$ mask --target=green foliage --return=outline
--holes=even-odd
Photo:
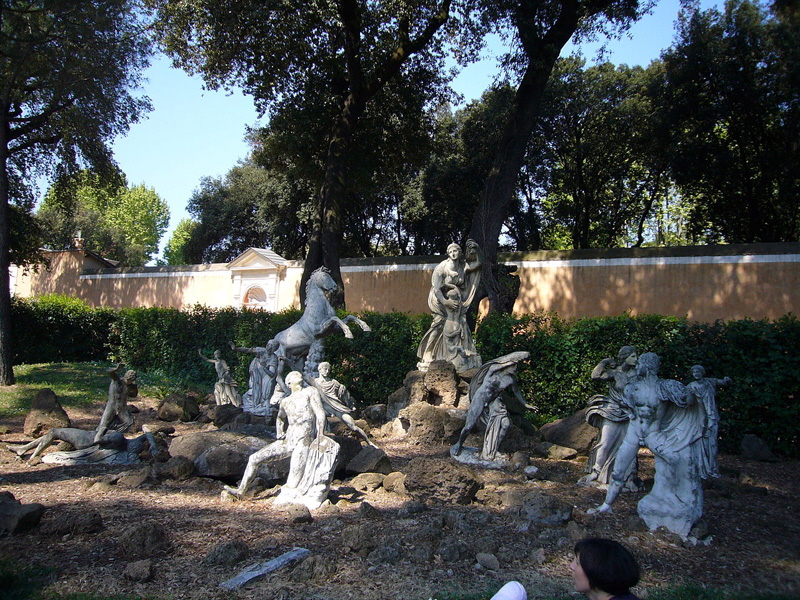
[[[166,245],[163,253],[164,263],[171,266],[179,265],[192,264],[187,252],[187,246],[193,234],[194,229],[197,227],[197,222],[190,219],[182,219],[178,224],[172,235]]]
[[[772,11],[766,2],[735,0],[725,3],[723,10],[715,8],[702,11],[695,5],[681,14],[675,44],[664,53],[660,90],[653,95],[660,106],[655,120],[662,120],[663,153],[681,193],[692,201],[691,228],[710,237],[734,243],[797,241],[800,236],[800,209],[798,204],[800,160],[796,143],[800,133],[800,108],[797,101],[800,90],[797,67],[800,56],[800,19],[781,17],[781,13]]]
[[[584,406],[591,395],[605,391],[603,384],[590,380],[589,373],[604,358],[615,357],[621,345],[634,345],[640,353],[653,351],[661,357],[660,376],[688,383],[691,365],[705,365],[708,378],[730,376],[734,381],[732,387],[718,391],[720,418],[720,449],[725,452],[736,452],[743,433],[753,433],[769,441],[772,448],[786,455],[797,456],[800,445],[800,401],[800,358],[795,350],[800,342],[800,321],[789,315],[776,321],[744,320],[712,323],[690,323],[685,319],[653,315],[592,318],[564,321],[552,313],[520,317],[492,314],[482,323],[476,334],[476,346],[485,360],[516,350],[531,351],[530,363],[519,370],[520,387],[531,403],[539,408],[530,418],[537,424],[568,415]]]
[[[36,215],[36,220],[44,233],[45,244],[52,249],[68,249],[73,247],[73,240],[79,232],[84,248],[95,252],[107,258],[119,261],[124,266],[141,266],[148,262],[158,250],[158,244],[169,223],[169,210],[166,202],[157,195],[155,191],[142,185],[128,187],[122,174],[116,173],[104,178],[89,171],[82,171],[75,176],[62,176],[50,189]]]
[[[350,327],[355,339],[349,340],[337,334],[325,337],[325,354],[332,367],[332,376],[347,387],[359,408],[377,403],[385,403],[390,394],[402,387],[404,378],[409,371],[416,369],[416,352],[419,341],[430,325],[431,315],[413,316],[401,313],[390,313],[386,314],[368,313],[362,317],[373,330],[367,334],[355,325]]]
[[[662,358],[660,376],[689,383],[691,365],[702,364],[711,378],[732,377],[733,386],[718,390],[721,451],[736,452],[743,433],[753,433],[768,441],[775,451],[792,457],[800,454],[800,363],[800,321],[791,314],[775,321],[744,320],[709,323],[690,323],[687,319],[654,315],[605,317],[565,320],[552,313],[540,313],[519,317],[493,312],[480,323],[475,335],[477,349],[485,361],[518,350],[530,351],[532,357],[518,372],[521,390],[537,410],[528,416],[536,426],[582,409],[591,395],[605,391],[604,384],[591,380],[589,374],[602,359],[616,356],[621,345],[634,345],[640,353],[653,351]],[[216,378],[215,370],[197,355],[198,348],[207,356],[219,349],[240,386],[247,386],[250,355],[235,352],[228,346],[259,347],[299,319],[300,310],[277,313],[246,309],[213,309],[199,305],[184,311],[168,308],[92,310],[74,299],[47,296],[37,301],[14,299],[15,330],[20,332],[18,363],[104,360],[109,357],[141,372],[142,383],[162,395],[195,387],[210,389]],[[353,340],[334,334],[324,339],[325,351],[335,377],[347,386],[360,407],[383,402],[402,385],[405,375],[415,368],[417,344],[431,323],[431,315],[384,314],[370,313],[362,316],[373,330],[367,334],[352,324]]]
[[[105,360],[108,354],[107,341],[109,328],[115,319],[115,311],[108,309],[93,309],[81,300],[61,295],[45,295],[35,299],[12,298],[12,324],[13,364],[52,362],[68,362],[92,360]]]

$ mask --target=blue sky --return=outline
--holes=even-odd
[[[171,215],[169,230],[162,239],[162,248],[181,219],[187,217],[186,206],[194,190],[198,188],[201,178],[222,176],[241,159],[248,155],[248,147],[244,140],[245,127],[257,124],[257,115],[251,99],[240,94],[204,90],[202,80],[172,68],[168,59],[161,57],[154,60],[146,75],[143,93],[150,97],[155,109],[140,123],[133,126],[126,137],[118,139],[114,145],[115,156],[131,185],[144,184],[153,189],[168,203]],[[624,38],[609,43],[607,59],[616,64],[645,65],[659,56],[660,52],[671,44],[680,0],[660,0],[653,12],[638,22]],[[484,60],[467,68],[455,81],[455,89],[469,101],[479,97],[492,81],[496,73],[495,55],[488,51]],[[586,59],[592,59],[599,44],[593,44],[580,48]],[[701,0],[701,6],[706,7],[722,4],[716,0]],[[574,52],[577,47],[570,45],[565,49],[565,55]]]

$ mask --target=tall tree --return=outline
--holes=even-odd
[[[800,153],[800,19],[785,6],[774,16],[760,4],[739,0],[730,0],[723,11],[690,9],[681,15],[676,43],[663,55],[664,67],[663,85],[659,97],[664,115],[665,156],[669,157],[671,172],[683,196],[692,201],[691,226],[694,233],[702,233],[713,239],[737,243],[800,241]]]
[[[137,8],[130,0],[108,0],[101,2],[82,0],[5,0],[0,6],[0,385],[12,384],[9,271],[10,249],[10,203],[25,203],[31,196],[27,182],[32,181],[36,173],[57,165],[64,170],[76,168],[81,159],[105,168],[111,163],[108,142],[124,131],[149,108],[148,100],[134,98],[129,91],[138,85],[140,71],[147,65],[150,48],[147,38],[143,34]]]
[[[84,249],[91,250],[109,259],[119,261],[122,266],[142,266],[152,259],[158,250],[160,240],[166,230],[169,220],[169,210],[165,201],[152,189],[142,184],[131,187],[126,185],[124,175],[120,174],[111,182],[104,181],[97,175],[89,171],[82,171],[74,175],[60,177],[48,191],[35,216],[43,231],[43,240],[45,247],[57,250],[70,248],[79,231]]]
[[[451,0],[398,1],[389,3],[360,0],[329,0],[316,3],[251,0],[233,4],[211,0],[149,0],[158,8],[165,47],[185,69],[202,73],[208,85],[213,87],[236,82],[252,95],[262,110],[279,105],[301,104],[321,90],[330,93],[324,175],[318,197],[305,265],[304,282],[319,265],[328,267],[337,283],[341,283],[339,264],[342,246],[343,214],[349,209],[348,180],[353,164],[351,157],[352,142],[365,112],[393,79],[413,76],[413,68],[435,73],[439,71],[442,59],[440,31],[450,16]],[[343,304],[343,294],[333,302]]]
[[[518,81],[513,107],[509,118],[503,126],[503,133],[471,225],[470,235],[483,248],[488,264],[481,281],[492,309],[497,306],[499,291],[493,268],[495,266],[500,234],[513,201],[518,179],[546,85],[553,67],[563,47],[576,32],[582,33],[603,32],[607,29],[625,29],[654,4],[649,0],[485,0],[483,4],[488,18],[513,36],[514,45],[505,62],[515,69]]]
[[[546,247],[555,247],[567,236],[571,248],[612,247],[623,245],[631,232],[636,232],[635,246],[644,243],[643,228],[653,209],[667,194],[669,185],[664,162],[652,148],[650,124],[654,110],[648,94],[650,77],[644,68],[606,63],[586,68],[583,58],[569,57],[557,61],[543,100],[529,149],[528,162],[531,182],[538,189],[542,199],[540,210]]]

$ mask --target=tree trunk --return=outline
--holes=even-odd
[[[7,129],[4,123],[0,123],[0,130],[0,386],[6,386],[15,384],[12,362],[10,282],[9,270],[10,266],[10,236],[9,183],[7,171],[7,162],[8,158],[6,133]]]
[[[342,207],[347,203],[347,170],[352,134],[364,109],[365,102],[357,100],[352,93],[344,103],[343,109],[334,126],[329,145],[325,175],[319,197],[317,212],[301,279],[300,293],[301,303],[305,304],[305,286],[312,273],[321,266],[327,267],[340,290],[330,299],[333,308],[344,308],[345,302],[344,287],[339,263],[341,254],[342,230]]]
[[[526,151],[535,123],[546,84],[561,48],[542,44],[537,60],[530,60],[516,93],[512,114],[506,125],[478,206],[474,214],[469,236],[483,249],[485,260],[481,283],[485,296],[489,298],[489,311],[497,309],[500,296],[500,290],[495,272],[496,268],[499,237],[515,192],[518,177],[525,158]]]

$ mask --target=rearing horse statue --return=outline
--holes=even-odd
[[[276,355],[288,359],[293,369],[302,370],[311,375],[323,357],[322,338],[339,328],[346,338],[353,338],[353,334],[346,323],[355,322],[366,332],[372,331],[365,322],[353,315],[349,315],[342,319],[338,318],[328,299],[328,295],[339,288],[326,267],[320,267],[312,273],[306,285],[306,294],[304,311],[300,319],[290,327],[277,334],[274,339],[279,345]]]

